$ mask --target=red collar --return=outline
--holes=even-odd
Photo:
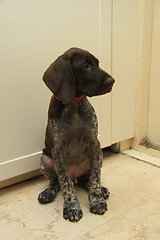
[[[82,100],[84,96],[82,96],[80,97],[75,99],[70,103],[73,103],[71,104],[76,103]],[[60,100],[55,94],[54,96],[58,101],[62,102],[62,104],[66,105],[69,104],[65,102]]]

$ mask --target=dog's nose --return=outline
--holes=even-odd
[[[106,84],[109,86],[113,85],[115,81],[111,76],[110,79],[109,77],[106,81]]]

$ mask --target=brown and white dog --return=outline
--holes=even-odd
[[[82,217],[82,211],[74,189],[74,178],[82,186],[89,191],[89,196],[90,212],[101,215],[107,210],[107,205],[105,200],[109,195],[107,188],[101,186],[101,169],[103,157],[99,142],[97,138],[98,130],[97,118],[93,108],[85,96],[89,97],[106,94],[110,92],[115,81],[108,73],[99,68],[99,61],[91,54],[87,51],[77,48],[71,48],[53,62],[45,72],[43,78],[44,82],[54,95],[52,96],[48,113],[48,122],[46,130],[45,147],[41,159],[41,165],[43,174],[50,180],[49,188],[40,193],[38,199],[40,203],[48,203],[54,200],[59,190],[63,190],[64,204],[63,215],[65,219],[68,219],[72,222],[78,222]]]

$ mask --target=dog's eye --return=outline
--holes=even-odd
[[[85,69],[89,69],[91,67],[88,63],[84,63],[86,64],[83,64],[82,68]]]

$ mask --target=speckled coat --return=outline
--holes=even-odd
[[[80,185],[89,190],[89,196],[90,212],[97,214],[103,214],[107,209],[107,205],[105,199],[109,196],[107,188],[101,186],[101,181],[102,153],[99,142],[97,138],[98,130],[97,118],[93,108],[85,96],[92,96],[101,95],[111,91],[114,81],[111,76],[98,67],[98,61],[93,55],[86,51],[76,48],[72,48],[59,57],[46,71],[43,78],[46,84],[54,94],[51,99],[48,114],[48,123],[46,128],[45,147],[42,154],[41,163],[42,171],[46,177],[50,180],[50,184],[49,188],[41,192],[38,199],[40,203],[47,203],[53,201],[60,189],[63,191],[64,203],[63,217],[73,222],[79,221],[82,216],[82,211],[75,192],[74,184],[75,180]]]

